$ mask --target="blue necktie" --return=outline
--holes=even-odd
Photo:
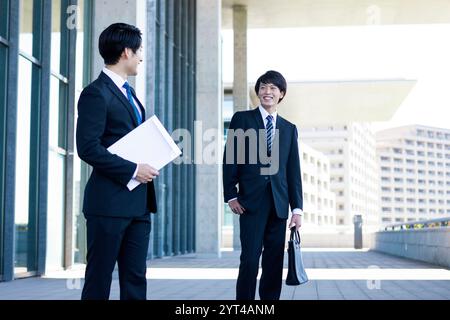
[[[271,155],[273,132],[273,127],[274,129],[273,122],[273,116],[271,115],[269,115],[266,117],[267,121],[266,129],[267,145],[267,152],[268,156],[272,156]]]
[[[123,86],[124,89],[125,87],[127,94],[128,100],[133,107],[135,113],[138,121],[138,125],[140,125],[142,122],[142,118],[138,110],[138,108],[134,102],[133,96],[132,94],[130,85],[127,83],[129,82],[125,82]]]

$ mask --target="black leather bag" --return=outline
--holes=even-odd
[[[288,243],[288,272],[286,280],[286,285],[295,286],[303,284],[307,282],[308,280],[307,274],[306,274],[302,258],[300,242],[300,235],[294,226],[291,230],[290,239]]]

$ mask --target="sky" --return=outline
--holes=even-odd
[[[365,79],[398,79],[417,80],[416,84],[390,121],[386,123],[375,123],[373,127],[377,130],[389,127],[411,124],[419,124],[450,129],[450,24],[438,24],[434,25],[402,25],[298,28],[294,29],[250,29],[248,33],[248,71],[249,81],[254,81],[267,70],[272,69],[279,71],[290,81],[352,80]],[[233,82],[233,37],[232,30],[222,30],[223,46],[223,82]]]

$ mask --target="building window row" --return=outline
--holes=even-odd
[[[416,132],[417,136],[424,137],[432,138],[432,139],[436,138],[442,140],[450,140],[450,133],[446,133],[433,131],[421,129],[417,129]]]

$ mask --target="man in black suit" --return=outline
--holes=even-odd
[[[262,252],[262,274],[259,287],[259,295],[262,300],[278,300],[281,294],[283,262],[285,245],[286,223],[289,213],[289,204],[293,212],[289,227],[296,226],[297,230],[301,227],[303,205],[297,130],[295,125],[289,122],[277,114],[277,107],[284,97],[287,89],[286,79],[277,71],[268,71],[258,79],[254,89],[260,101],[260,106],[254,110],[235,113],[230,124],[223,162],[223,177],[224,199],[234,213],[240,215],[240,238],[242,251],[236,289],[236,300],[254,300],[260,257]]]
[[[105,300],[109,299],[112,274],[117,261],[118,266],[121,300],[145,300],[147,291],[146,270],[146,260],[151,226],[150,213],[156,213],[156,200],[153,181],[160,173],[147,164],[136,164],[111,153],[106,149],[141,124],[145,119],[145,110],[127,80],[129,76],[137,76],[137,69],[142,60],[141,31],[133,26],[121,23],[110,25],[99,37],[99,51],[105,62],[105,67],[98,78],[82,91],[78,105],[78,118],[76,135],[78,156],[94,168],[86,186],[84,195],[83,212],[87,220],[87,264],[82,295],[82,300]],[[133,178],[142,183],[130,192],[127,185]]]

